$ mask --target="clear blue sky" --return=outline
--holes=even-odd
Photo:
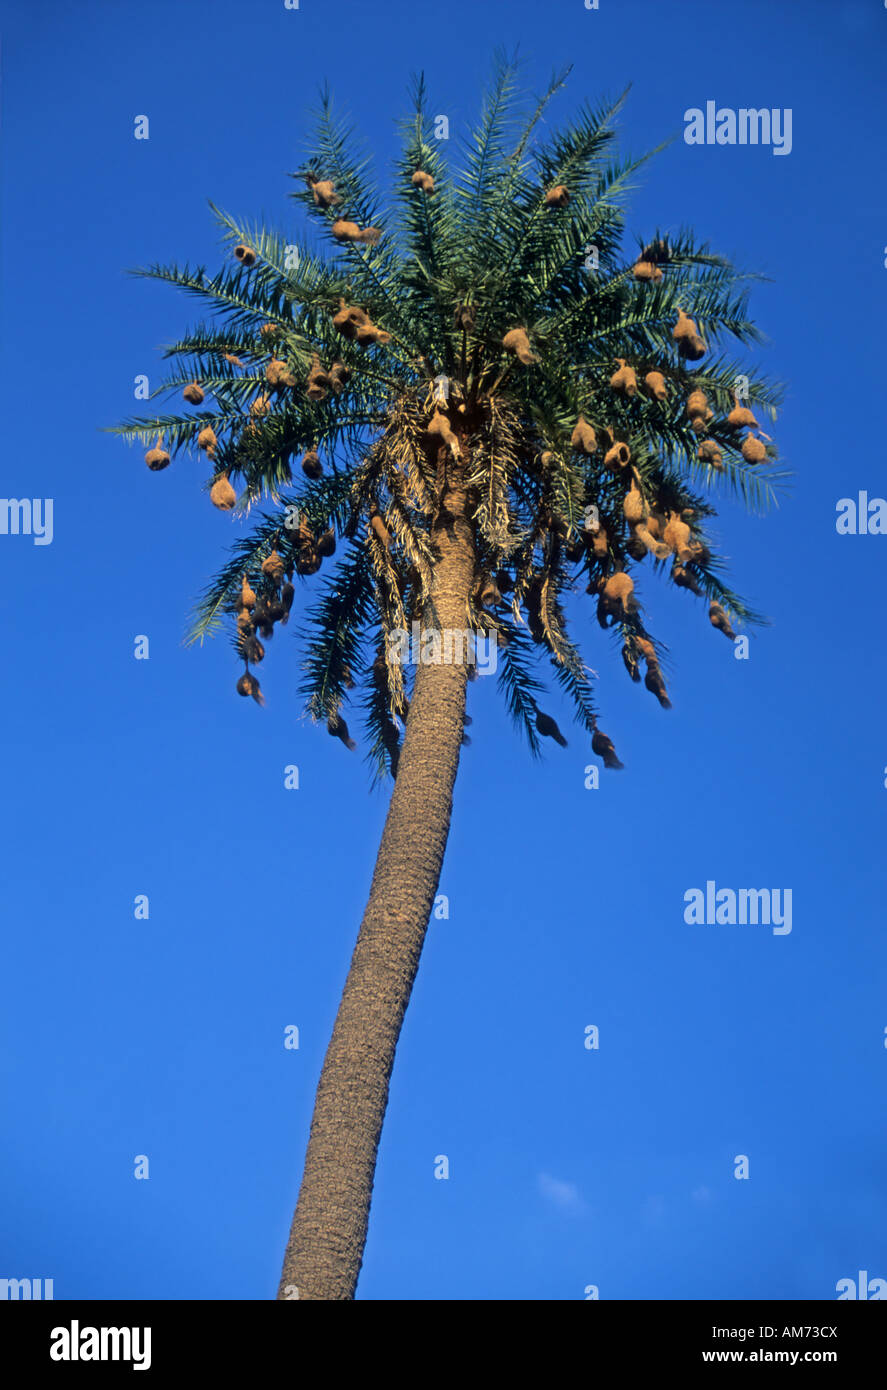
[[[741,663],[690,596],[641,580],[649,627],[670,645],[671,714],[630,681],[588,611],[586,653],[599,672],[601,716],[627,767],[585,791],[586,745],[554,694],[571,745],[533,765],[497,702],[491,680],[470,687],[473,745],[465,751],[443,881],[451,917],[433,922],[393,1076],[360,1298],[582,1299],[589,1283],[605,1298],[833,1298],[838,1278],[887,1273],[885,770],[883,598],[887,537],[836,535],[836,501],[861,490],[887,496],[880,420],[887,222],[883,160],[886,11],[878,1],[719,4],[552,0],[425,5],[304,0],[296,13],[279,1],[17,4],[2,17],[2,494],[55,499],[53,544],[0,535],[5,656],[2,1021],[1,1277],[54,1277],[57,1298],[271,1298],[275,1292],[319,1072],[365,897],[386,806],[360,759],[299,718],[297,646],[280,633],[264,666],[265,711],[233,693],[237,670],[226,640],[187,650],[181,641],[191,603],[239,525],[211,508],[187,459],[158,476],[101,427],[135,411],[133,377],[161,373],[158,349],[197,318],[195,303],[123,272],[154,260],[218,262],[208,197],[234,213],[295,229],[303,213],[287,199],[319,83],[327,76],[387,170],[410,73],[425,68],[435,108],[457,126],[474,115],[495,46],[520,44],[533,92],[565,61],[576,65],[552,124],[582,101],[633,86],[620,126],[624,149],[638,152],[682,132],[684,110],[706,103],[793,109],[793,150],[672,145],[649,167],[628,213],[632,234],[689,223],[717,249],[772,278],[753,290],[753,314],[771,340],[759,360],[790,389],[774,435],[795,478],[791,494],[763,521],[725,503],[717,528],[739,589],[772,618]],[[683,894],[712,878],[719,886],[792,888],[793,932],[684,924]],[[150,661],[132,659],[135,635],[150,636]],[[285,764],[298,763],[302,789],[284,790]],[[150,1156],[150,1181],[133,1179],[135,1155]],[[283,1049],[286,1025],[301,1028],[300,1051]],[[150,895],[150,920],[133,920],[138,893]],[[150,141],[132,138],[138,114],[150,116]],[[750,1180],[733,1178],[735,1155],[749,1155]],[[585,1025],[600,1027],[599,1051],[583,1048]],[[450,1181],[432,1177],[440,1153],[450,1157]]]

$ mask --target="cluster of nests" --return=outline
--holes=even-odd
[[[260,704],[264,703],[258,679],[249,669],[250,664],[257,665],[264,659],[265,649],[260,638],[267,640],[273,636],[275,624],[285,625],[288,620],[295,592],[292,580],[294,573],[305,576],[317,573],[324,559],[333,555],[336,547],[334,530],[330,527],[317,536],[303,517],[294,536],[293,554],[287,563],[276,549],[280,537],[275,539],[272,550],[261,565],[262,591],[258,598],[245,573],[242,577],[241,589],[237,605],[237,649],[245,664],[245,670],[235,687],[241,696],[250,696]]]

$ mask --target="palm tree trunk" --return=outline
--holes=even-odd
[[[376,1160],[397,1042],[413,985],[439,881],[451,816],[453,790],[464,729],[466,666],[461,663],[418,666],[399,766],[367,904],[319,1082],[301,1187],[283,1264],[278,1299],[347,1300],[353,1298],[365,1244]],[[465,515],[465,495],[459,486],[445,494],[443,520],[432,535],[440,559],[435,567],[434,621],[423,624],[461,632],[467,628],[467,603],[475,577],[475,548],[472,528]]]

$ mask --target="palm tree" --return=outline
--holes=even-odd
[[[780,391],[719,348],[723,340],[761,341],[747,314],[747,278],[685,231],[653,235],[626,256],[621,204],[640,161],[615,159],[613,121],[622,103],[582,108],[565,130],[538,141],[539,119],[570,71],[557,75],[533,110],[523,110],[515,64],[501,57],[457,172],[436,136],[423,79],[415,80],[390,202],[378,198],[353,139],[324,92],[308,160],[292,195],[313,219],[325,254],[213,209],[235,260],[213,274],[174,265],[137,271],[177,286],[209,306],[211,319],[165,350],[176,367],[159,391],[183,391],[193,411],[132,419],[117,430],[150,445],[145,461],[156,469],[196,445],[211,462],[211,499],[251,522],[199,602],[192,639],[226,625],[244,669],[236,688],[262,703],[255,667],[295,599],[294,574],[307,581],[340,548],[303,615],[303,694],[310,714],[349,747],[355,746],[342,709],[360,708],[374,775],[395,779],[371,889],[318,1087],[300,1193],[284,1261],[279,1298],[351,1299],[360,1269],[389,1080],[439,881],[465,724],[466,680],[477,672],[454,633],[492,640],[506,707],[537,756],[543,737],[566,743],[557,723],[541,707],[537,659],[547,659],[591,748],[609,769],[623,766],[599,723],[591,673],[572,636],[586,590],[628,669],[667,708],[662,644],[648,632],[631,576],[645,567],[708,601],[710,622],[733,639],[732,623],[761,621],[729,587],[706,531],[716,491],[731,490],[757,511],[773,498],[775,449],[760,441],[752,409],[773,418]],[[419,660],[405,665],[399,632],[420,635]]]

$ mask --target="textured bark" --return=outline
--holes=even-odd
[[[464,728],[466,666],[461,664],[419,665],[395,784],[378,855],[369,897],[318,1086],[302,1182],[284,1260],[278,1299],[347,1300],[353,1297],[365,1245],[376,1159],[397,1043],[417,970],[440,875],[450,822],[453,791]],[[465,517],[465,496],[458,486],[446,493],[442,518],[432,535],[440,557],[435,573],[434,626],[461,631],[467,628],[467,601],[476,575],[472,527]]]

